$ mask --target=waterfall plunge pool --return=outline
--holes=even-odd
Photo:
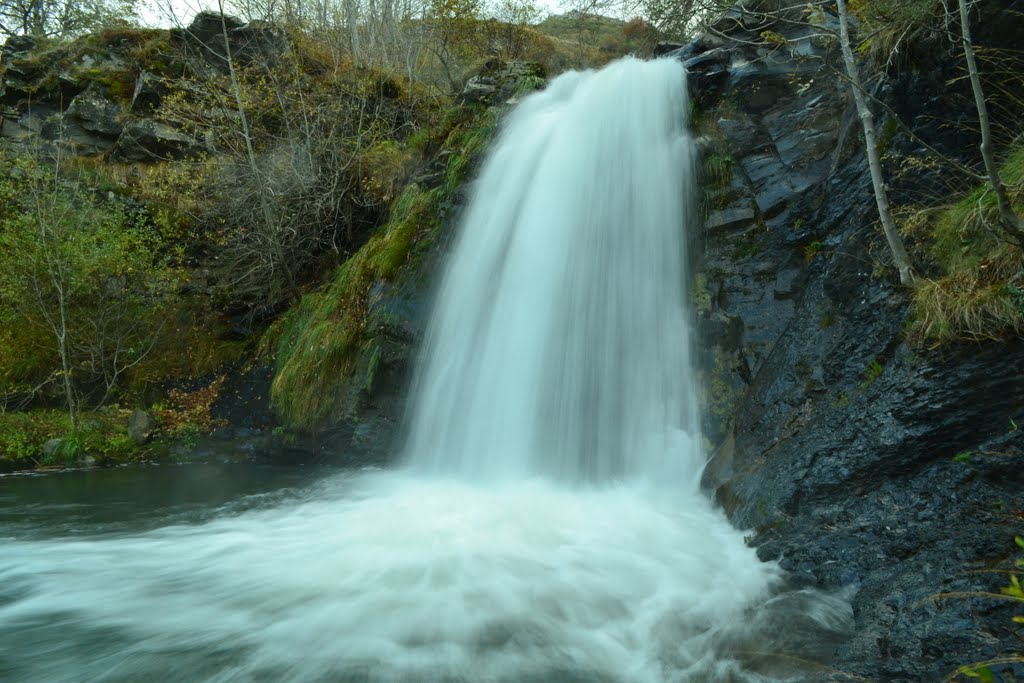
[[[756,562],[718,511],[675,501],[642,482],[570,489],[536,478],[483,487],[455,479],[389,471],[333,472],[283,468],[194,466],[140,467],[0,478],[0,680],[32,682],[224,681],[369,682],[608,682],[824,680],[821,664],[850,624],[846,602],[819,594],[780,591],[773,567]]]

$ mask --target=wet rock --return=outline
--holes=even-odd
[[[668,55],[678,51],[685,47],[685,44],[671,41],[658,41],[654,48],[654,56],[657,57]]]
[[[157,423],[154,417],[147,412],[140,409],[134,409],[129,418],[128,429],[129,435],[136,444],[142,445],[148,442],[151,438],[157,427]]]
[[[752,223],[756,217],[756,213],[750,205],[748,201],[741,199],[737,205],[712,212],[705,220],[705,230],[709,232],[734,229]]]
[[[1024,440],[1008,420],[1024,415],[1024,341],[933,350],[908,348],[903,327],[910,310],[908,296],[891,271],[878,272],[879,254],[886,254],[849,93],[828,65],[837,58],[832,42],[814,39],[810,27],[775,25],[787,42],[768,53],[753,46],[759,35],[742,13],[731,18],[732,27],[713,41],[697,40],[675,54],[695,68],[712,72],[719,85],[700,102],[709,111],[724,102],[717,129],[734,163],[728,188],[715,192],[701,232],[700,276],[706,293],[699,309],[701,336],[700,353],[709,413],[727,406],[730,418],[708,419],[706,433],[716,448],[704,481],[740,528],[753,529],[751,540],[762,558],[780,561],[796,586],[849,590],[856,620],[855,635],[837,648],[832,666],[867,680],[940,681],[962,664],[1017,650],[1009,626],[1013,610],[1001,604],[930,600],[940,591],[998,590],[1000,579],[963,573],[1013,552],[1003,510],[1024,510],[1024,471],[1012,464],[1024,454]],[[927,77],[918,70],[878,89],[918,133],[953,154],[972,154],[976,144],[926,121],[962,120],[970,89],[940,100],[925,94],[946,91],[956,64],[936,61]],[[916,201],[917,177],[892,184],[894,203]],[[954,463],[954,455],[966,452],[1003,454]],[[912,155],[916,146],[897,135],[892,148]],[[808,23],[835,21],[825,14]]]

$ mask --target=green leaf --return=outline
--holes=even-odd
[[[958,454],[952,458],[952,461],[958,463],[969,463],[973,456],[973,451],[966,451]]]
[[[979,679],[983,683],[994,683],[994,677],[989,667],[985,665],[974,667],[964,667],[961,671],[966,677]]]
[[[1011,575],[1010,579],[1011,581],[1011,585],[1001,588],[1000,593],[1013,597],[1017,599],[1024,600],[1024,589],[1021,585],[1017,575]]]
[[[1014,537],[1014,540],[1017,546],[1023,549],[1024,549],[1024,537],[1018,535]]]

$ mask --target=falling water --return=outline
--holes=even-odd
[[[281,496],[251,496],[193,519],[168,514],[163,524],[130,531],[75,522],[58,525],[31,521],[0,534],[0,679],[24,681],[209,681],[551,683],[639,683],[822,680],[794,663],[826,659],[834,637],[848,627],[850,609],[839,600],[801,592],[781,592],[778,568],[760,561],[698,489],[702,453],[690,363],[683,246],[694,197],[693,146],[685,131],[685,75],[677,63],[628,60],[594,73],[564,74],[512,112],[474,190],[433,318],[412,403],[405,468],[396,471],[348,473]]]
[[[542,474],[570,483],[644,476],[679,483],[696,478],[702,464],[684,285],[684,244],[695,200],[694,145],[686,129],[687,102],[683,68],[672,59],[648,63],[627,58],[598,73],[575,73],[558,78],[547,90],[524,101],[512,115],[481,173],[430,325],[423,368],[414,396],[409,449],[413,465],[487,479]]]

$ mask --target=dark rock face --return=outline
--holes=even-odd
[[[143,70],[138,76],[129,109],[134,114],[144,116],[157,110],[167,92],[167,88],[162,78]]]
[[[257,60],[271,65],[287,47],[287,37],[281,29],[269,23],[259,21],[246,23],[235,17],[222,17],[219,13],[203,11],[197,14],[188,28],[171,30],[172,42],[194,57],[206,63],[217,71],[227,72],[226,56],[229,48],[234,60],[240,65],[247,65]]]
[[[1024,470],[1018,465],[1024,446],[1015,426],[1024,414],[1024,342],[998,343],[933,350],[911,348],[903,338],[910,300],[891,268],[879,226],[852,100],[833,66],[840,66],[830,45],[809,39],[805,29],[785,28],[785,45],[756,49],[757,32],[738,19],[725,38],[702,39],[676,52],[691,68],[691,88],[701,108],[719,112],[715,125],[733,161],[708,198],[709,214],[699,238],[700,274],[695,298],[702,330],[699,343],[710,406],[707,432],[718,448],[705,474],[705,482],[739,527],[753,529],[751,540],[764,560],[778,560],[798,586],[852,589],[857,632],[835,653],[834,668],[875,681],[941,681],[957,667],[1020,649],[1011,632],[1013,609],[994,599],[934,599],[942,592],[994,590],[1008,582],[1003,574],[965,574],[1012,555],[1024,508]],[[972,145],[921,122],[943,105],[954,121],[965,100],[941,89],[930,97],[906,97],[946,78],[917,74],[877,85],[921,135],[953,155]],[[908,139],[897,136],[892,145],[913,148]],[[902,184],[892,187],[899,203]]]
[[[108,94],[106,88],[94,83],[84,88],[70,76],[60,75],[55,88],[33,94],[39,87],[40,74],[29,72],[15,59],[6,68],[0,93],[0,137],[16,141],[40,140],[64,144],[70,152],[83,156],[108,154],[114,162],[152,162],[172,158],[178,159],[193,156],[207,147],[176,127],[158,118],[155,113],[166,91],[163,80],[144,71],[137,76],[135,90],[130,102],[117,100]],[[120,68],[119,56],[111,55],[96,62],[111,68]]]
[[[136,119],[126,124],[122,133],[111,151],[110,157],[112,161],[123,162],[148,162],[171,158],[179,159],[196,153],[200,147],[193,138],[168,124],[151,119]]]

